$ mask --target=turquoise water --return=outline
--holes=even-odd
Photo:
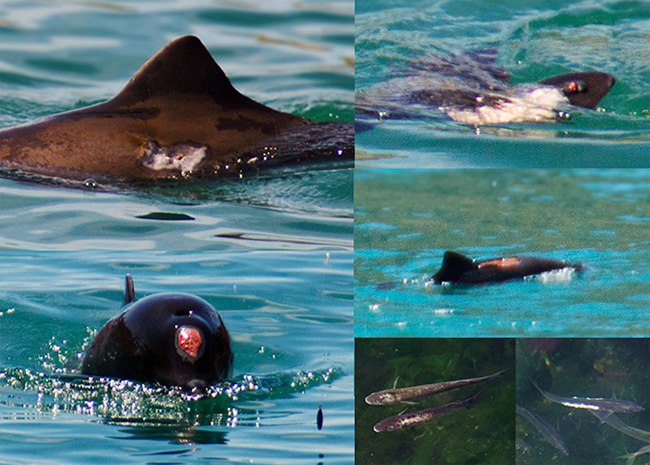
[[[394,336],[447,337],[540,336],[584,337],[589,336],[645,336],[650,329],[647,313],[650,297],[650,242],[648,237],[650,174],[647,170],[359,170],[355,176],[355,335],[359,337]],[[487,259],[501,256],[531,255],[582,263],[587,267],[584,273],[555,273],[541,278],[490,285],[458,287],[433,285],[427,282],[440,267],[444,250],[456,250],[475,259]]]
[[[390,1],[357,1],[356,21],[357,91],[367,91],[390,78],[401,76],[411,61],[428,56],[448,56],[474,50],[497,49],[497,66],[509,72],[513,83],[534,82],[554,75],[578,71],[600,70],[615,75],[617,83],[599,106],[599,111],[574,111],[570,122],[552,124],[514,124],[476,129],[455,122],[443,115],[401,120],[384,120],[372,129],[357,134],[357,166],[398,168],[455,167],[650,167],[648,153],[650,73],[649,8],[645,1],[617,1],[581,0],[572,2],[554,1],[457,1],[453,0],[423,1],[412,0]]]
[[[108,189],[78,190],[5,179],[0,180],[0,281],[0,463],[311,463],[348,464],[353,462],[352,347],[352,168],[346,163],[273,170],[238,181],[175,183]],[[0,127],[111,98],[149,57],[174,37],[190,33],[198,35],[235,84],[246,95],[279,109],[315,119],[350,121],[352,117],[353,8],[348,1],[302,2],[152,2],[4,2],[0,8]],[[235,364],[233,379],[214,388],[208,399],[194,400],[179,392],[130,382],[88,382],[75,378],[80,355],[95,332],[121,309],[124,273],[133,274],[137,296],[166,291],[193,292],[210,302],[220,313],[234,340]],[[325,418],[323,430],[316,429],[316,411],[321,404]]]
[[[6,180],[0,182],[3,217],[0,235],[2,253],[0,307],[0,439],[3,463],[49,463],[53,453],[57,462],[88,463],[108,453],[121,463],[140,463],[162,459],[187,462],[222,459],[263,463],[350,463],[352,454],[352,268],[351,171],[317,174],[348,179],[335,187],[340,191],[348,185],[347,208],[329,201],[326,192],[317,207],[301,210],[298,205],[268,206],[187,197],[98,193],[21,184]],[[257,392],[234,399],[227,392],[195,403],[178,394],[150,390],[140,384],[68,384],[64,375],[77,373],[78,358],[97,329],[120,310],[125,272],[134,275],[137,296],[166,291],[180,291],[198,294],[218,309],[234,340],[235,366],[233,382],[243,385],[255,384]],[[325,429],[317,432],[314,419],[319,404],[325,412]]]

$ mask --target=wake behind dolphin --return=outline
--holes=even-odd
[[[78,180],[94,177],[131,181],[145,179],[234,176],[264,167],[312,160],[351,157],[353,153],[354,135],[352,124],[336,123],[316,123],[290,114],[277,111],[252,100],[238,92],[198,38],[186,36],[174,40],[144,64],[119,94],[105,103],[53,116],[32,124],[0,130],[0,169]]]
[[[357,92],[356,99],[357,112],[362,116],[378,119],[391,118],[419,118],[431,116],[434,112],[442,112],[457,122],[474,126],[482,125],[529,122],[550,122],[571,117],[567,111],[573,106],[594,109],[615,83],[614,76],[601,72],[570,73],[551,77],[538,82],[513,85],[509,83],[509,74],[495,65],[496,50],[485,50],[444,57],[427,57],[412,61],[404,72],[370,89]]]

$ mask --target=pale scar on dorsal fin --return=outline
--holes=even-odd
[[[281,114],[283,114],[256,102],[237,91],[201,41],[196,36],[183,36],[172,41],[146,62],[134,75],[122,90],[105,105],[119,107],[135,105],[154,98],[176,97],[186,95],[194,95],[211,100],[225,107],[247,108]]]

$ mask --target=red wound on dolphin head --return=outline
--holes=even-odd
[[[203,352],[203,336],[200,330],[191,326],[182,326],[178,328],[177,327],[175,340],[176,348],[178,353],[184,361],[195,362],[200,357]]]

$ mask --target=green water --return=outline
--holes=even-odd
[[[355,358],[356,464],[393,463],[470,463],[493,464],[514,463],[514,365],[515,347],[513,339],[357,339],[355,345]],[[414,401],[417,405],[401,404],[386,406],[367,405],[363,399],[372,392],[392,388],[395,382],[397,388],[488,375],[504,369],[508,370],[492,382],[467,387]],[[471,397],[479,392],[476,403],[470,407],[451,411],[424,423],[391,432],[375,433],[372,428],[379,420],[406,410],[414,411]]]
[[[645,443],[609,427],[586,410],[569,408],[548,401],[532,386],[531,379],[539,384],[542,389],[563,397],[614,397],[633,401],[645,407],[650,401],[650,382],[648,366],[650,358],[650,346],[648,338],[623,339],[585,339],[517,340],[517,403],[533,411],[553,426],[565,443],[570,455],[565,456],[549,445],[535,428],[518,417],[517,422],[517,438],[525,440],[532,448],[527,451],[518,451],[517,464],[609,464],[624,463],[620,456],[639,450]],[[647,410],[642,412],[616,415],[625,424],[649,431],[650,415]],[[647,456],[640,456],[635,463],[647,464]]]

